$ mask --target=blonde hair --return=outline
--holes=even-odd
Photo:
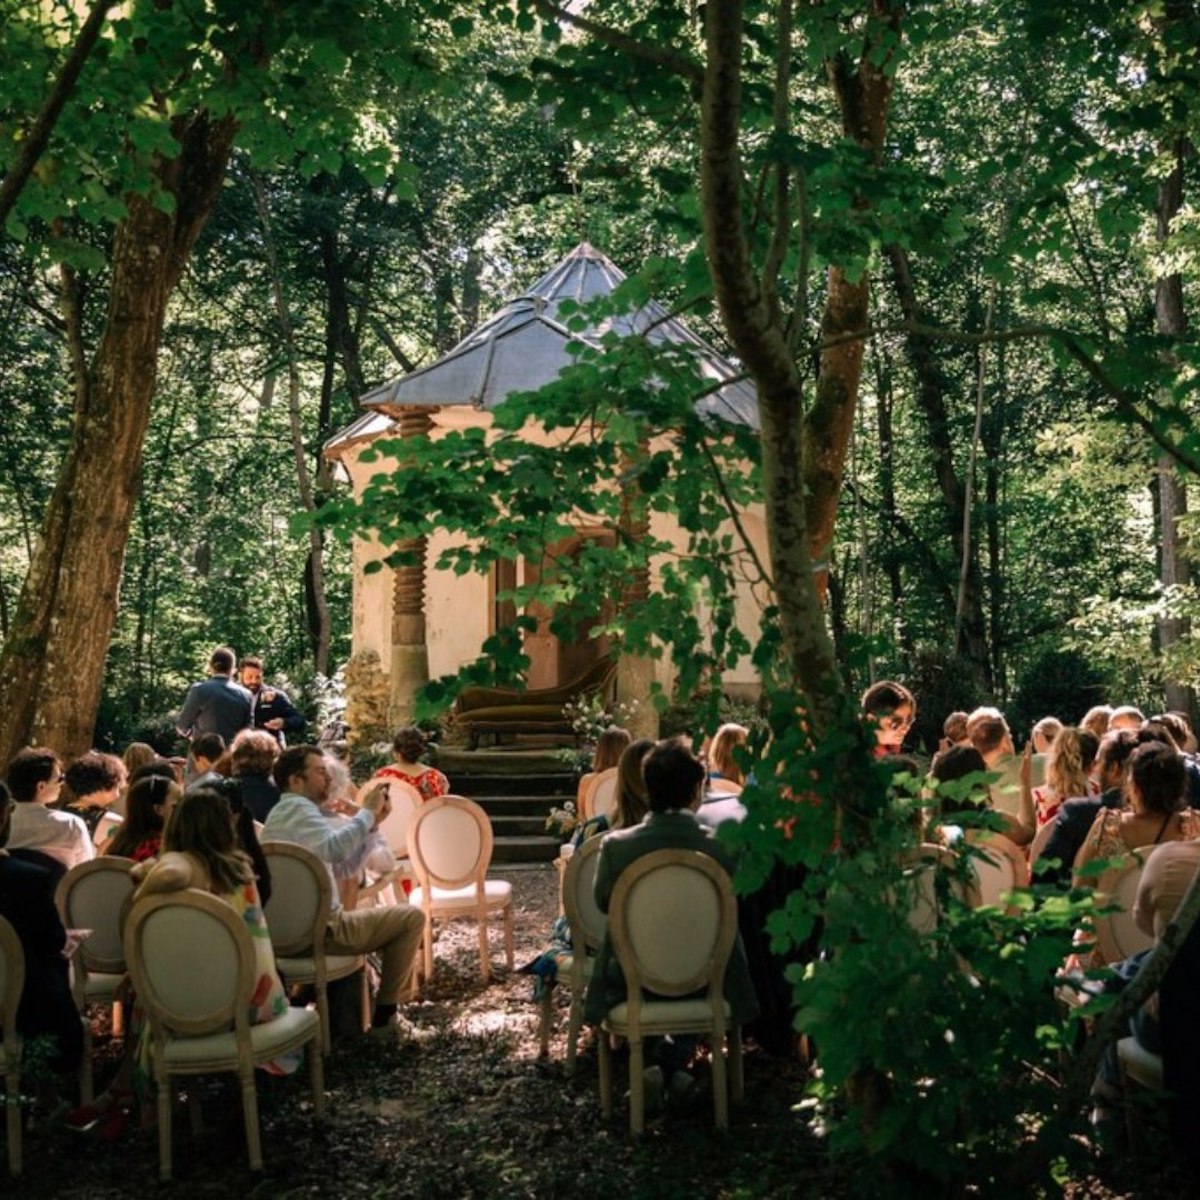
[[[1031,732],[1031,739],[1035,739],[1040,736],[1046,739],[1051,745],[1065,727],[1057,717],[1047,716],[1040,719],[1034,726]]]
[[[1067,726],[1060,731],[1052,744],[1047,758],[1046,771],[1047,786],[1060,798],[1080,797],[1087,794],[1087,774],[1083,766],[1083,751],[1081,743],[1081,732],[1078,728]]]
[[[735,759],[735,750],[747,741],[749,734],[748,728],[736,723],[726,723],[719,727],[713,737],[708,754],[708,762],[710,769],[731,782],[739,784],[744,782],[744,774]]]
[[[631,743],[632,739],[628,730],[622,727],[610,726],[601,733],[597,741],[593,757],[592,772],[597,773],[617,766],[624,751]]]

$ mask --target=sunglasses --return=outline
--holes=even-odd
[[[880,727],[886,731],[895,732],[908,729],[912,726],[914,718],[892,715],[880,718],[879,723]]]

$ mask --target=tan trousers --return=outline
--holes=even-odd
[[[382,959],[381,978],[377,1004],[398,1004],[412,993],[413,970],[424,932],[425,916],[421,910],[404,903],[395,905],[350,911],[342,909],[331,915],[326,940],[326,949],[329,953],[358,955],[378,952]]]

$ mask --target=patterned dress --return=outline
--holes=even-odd
[[[386,766],[379,769],[372,778],[379,779],[396,779],[416,787],[426,801],[449,794],[450,787],[448,779],[441,771],[433,767],[426,767],[417,775],[410,774],[394,766]]]

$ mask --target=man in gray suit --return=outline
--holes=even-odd
[[[234,652],[229,647],[219,647],[212,654],[209,661],[210,679],[193,684],[189,690],[177,722],[178,732],[191,740],[201,734],[214,733],[220,735],[226,746],[230,745],[238,732],[252,723],[252,698],[248,689],[233,681],[232,677],[236,662]]]
[[[598,908],[607,913],[615,882],[625,868],[643,856],[662,849],[694,849],[716,860],[729,874],[733,874],[733,861],[726,847],[716,840],[695,817],[703,795],[705,769],[681,738],[660,741],[646,756],[642,767],[648,795],[649,813],[641,824],[605,835],[599,855],[594,891]],[[664,1079],[670,1081],[672,1095],[685,1094],[694,1084],[684,1069],[697,1040],[692,1037],[647,1041],[646,1095],[648,1112],[661,1105]],[[627,999],[626,983],[607,935],[600,947],[585,1001],[585,1018],[597,1025],[613,1006]],[[735,943],[725,974],[724,992],[735,1021],[741,1025],[757,1016],[758,1006],[740,937]]]

